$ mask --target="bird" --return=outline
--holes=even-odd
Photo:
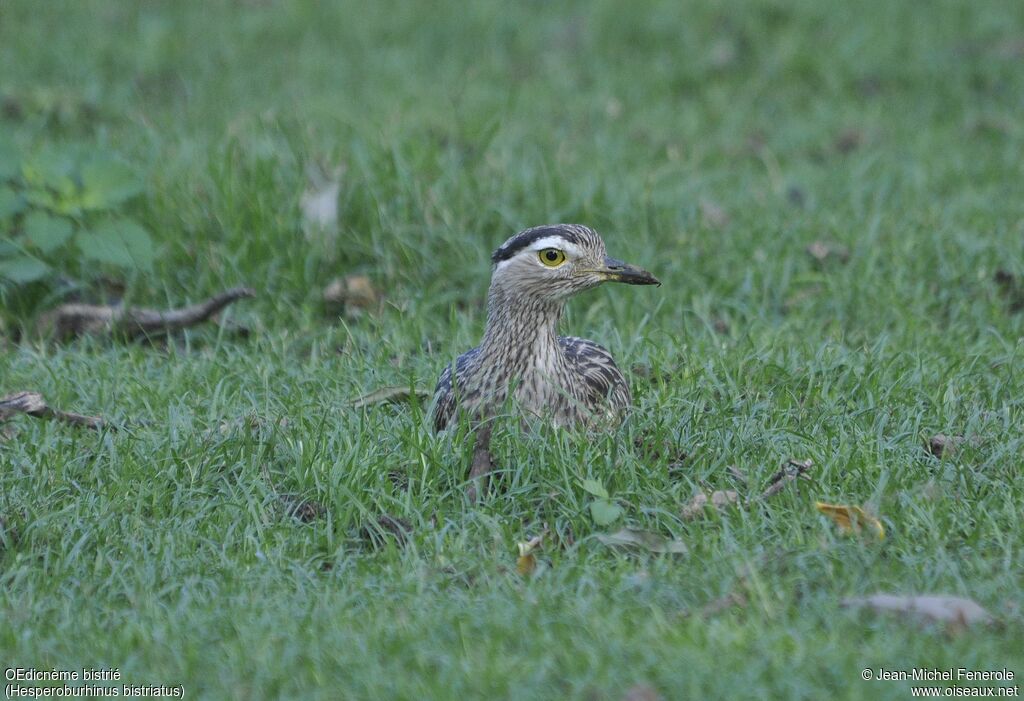
[[[480,345],[460,355],[444,369],[436,385],[432,407],[433,428],[439,433],[454,424],[457,414],[464,411],[477,424],[496,417],[510,398],[525,417],[540,417],[562,427],[621,421],[632,402],[629,385],[608,350],[591,340],[557,334],[565,302],[574,295],[608,281],[637,285],[661,285],[660,281],[644,269],[607,256],[604,240],[594,229],[578,224],[553,224],[529,228],[514,235],[497,248],[492,255],[492,271],[487,300],[487,321]]]

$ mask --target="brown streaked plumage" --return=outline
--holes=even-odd
[[[511,237],[494,252],[486,328],[481,345],[459,356],[453,364],[444,369],[435,391],[433,418],[435,430],[445,430],[459,411],[466,411],[475,422],[493,417],[510,397],[519,409],[528,414],[546,417],[559,425],[588,424],[605,417],[620,418],[632,402],[628,384],[607,350],[590,340],[556,335],[564,303],[575,294],[608,281],[645,285],[661,283],[645,270],[607,257],[603,240],[595,231],[582,225],[560,224],[530,228]]]

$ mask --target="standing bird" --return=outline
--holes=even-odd
[[[580,225],[560,224],[530,228],[511,237],[492,254],[492,277],[488,295],[488,317],[481,345],[462,354],[442,372],[435,391],[433,415],[434,429],[440,432],[451,424],[457,410],[467,412],[475,422],[492,418],[511,396],[516,406],[526,413],[551,419],[556,425],[591,424],[603,418],[619,419],[632,402],[628,384],[607,349],[589,340],[556,335],[565,300],[575,294],[608,281],[642,285],[661,285],[649,272],[606,256],[605,244],[595,230]]]

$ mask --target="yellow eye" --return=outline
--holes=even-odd
[[[564,252],[558,249],[552,248],[548,248],[540,251],[539,254],[540,261],[546,266],[551,267],[557,267],[566,261],[566,256]]]

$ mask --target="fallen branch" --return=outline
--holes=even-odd
[[[141,308],[125,308],[101,305],[79,304],[65,304],[41,317],[36,326],[37,335],[62,340],[84,335],[112,335],[130,339],[158,335],[190,327],[205,321],[238,299],[255,297],[255,290],[245,287],[237,287],[225,291],[199,303],[178,309],[160,310]]]
[[[85,415],[53,409],[47,404],[42,395],[36,392],[21,392],[0,398],[0,423],[4,422],[16,414],[23,413],[37,418],[52,419],[62,422],[99,431],[105,428],[118,429],[114,425],[99,417]]]
[[[772,477],[767,488],[762,493],[762,499],[767,499],[777,494],[788,484],[799,477],[810,479],[806,474],[813,466],[813,462],[809,459],[802,462],[793,459],[789,459]]]

